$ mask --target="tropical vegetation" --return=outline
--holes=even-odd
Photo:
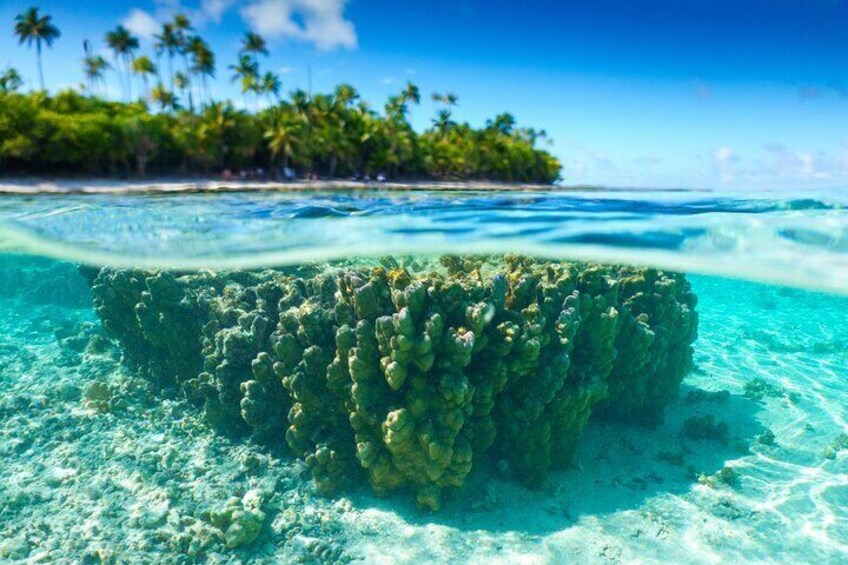
[[[214,100],[208,83],[217,77],[218,63],[209,45],[195,31],[189,19],[181,13],[165,24],[155,38],[153,56],[140,53],[140,41],[121,24],[103,36],[111,57],[100,56],[86,39],[81,66],[86,80],[79,89],[67,89],[51,95],[45,90],[41,68],[42,45],[50,47],[61,35],[49,16],[32,7],[16,18],[15,31],[21,42],[36,46],[40,89],[23,93],[24,78],[12,67],[0,72],[0,173],[112,174],[129,175],[184,173],[217,174],[224,170],[287,169],[303,174],[341,177],[385,174],[391,177],[419,177],[538,182],[553,182],[559,178],[560,163],[540,145],[547,140],[544,131],[518,127],[512,114],[500,114],[479,128],[454,119],[459,98],[451,93],[432,95],[438,109],[430,128],[418,133],[409,122],[410,109],[421,102],[419,87],[410,83],[378,109],[363,101],[354,87],[343,83],[330,92],[313,94],[297,89],[284,98],[280,76],[261,69],[260,57],[268,57],[268,46],[260,34],[246,32],[236,61],[227,66],[229,80],[238,84],[244,97],[239,109],[230,101]],[[122,101],[107,99],[106,79],[113,73],[120,87]]]

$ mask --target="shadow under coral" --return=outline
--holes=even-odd
[[[565,471],[554,471],[538,489],[530,489],[515,480],[499,475],[490,458],[484,458],[472,472],[463,488],[445,499],[443,507],[436,513],[424,513],[407,497],[377,498],[367,486],[345,493],[359,510],[372,509],[393,513],[410,525],[438,524],[464,531],[517,532],[533,535],[544,535],[567,529],[584,517],[601,516],[623,511],[637,510],[653,497],[686,495],[698,481],[698,477],[715,475],[725,467],[726,462],[748,454],[750,446],[765,429],[755,418],[761,406],[752,399],[722,391],[710,392],[683,383],[679,397],[667,407],[664,422],[653,428],[610,422],[595,418],[590,421],[579,444],[572,467]],[[693,438],[685,423],[710,415],[716,425],[727,424],[727,437]]]

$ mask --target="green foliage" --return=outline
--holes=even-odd
[[[437,510],[443,490],[461,487],[475,462],[490,453],[499,469],[534,487],[543,481],[549,469],[567,467],[590,414],[603,400],[611,417],[647,412],[657,416],[674,394],[690,364],[697,320],[685,278],[651,270],[568,263],[538,262],[525,257],[446,257],[436,264],[405,266],[386,258],[381,266],[328,267],[324,270],[174,274],[104,269],[90,278],[95,307],[108,333],[123,344],[127,361],[160,386],[181,388],[190,398],[204,404],[207,420],[224,433],[251,435],[264,442],[283,442],[308,465],[320,491],[330,493],[359,476],[367,479],[377,494],[411,488],[420,506]],[[727,437],[727,428],[708,417],[686,423],[686,435],[697,438]],[[640,293],[672,288],[675,292],[657,291],[646,308],[630,294],[632,281],[651,281]],[[662,332],[681,333],[675,348],[659,348]],[[653,339],[633,335],[630,317],[651,329]],[[638,360],[638,375],[624,367]]]
[[[0,93],[5,94],[17,91],[23,84],[22,78],[16,69],[11,67],[7,67],[0,76]]]
[[[421,98],[416,86],[410,84],[387,104],[383,115],[369,109],[350,85],[340,85],[334,92],[310,97],[298,90],[288,99],[255,114],[240,110],[226,102],[209,102],[196,112],[180,109],[177,97],[160,82],[149,91],[158,113],[142,102],[113,102],[68,90],[51,97],[44,93],[16,94],[17,82],[8,79],[0,90],[0,173],[31,173],[131,174],[188,172],[215,173],[228,169],[291,167],[302,173],[314,171],[333,178],[384,172],[393,177],[454,178],[548,183],[559,179],[560,164],[552,155],[536,147],[539,132],[514,128],[512,116],[502,114],[482,130],[460,123],[445,131],[435,129],[417,135],[407,120],[408,106]],[[101,79],[107,63],[93,58],[86,62],[91,91]],[[256,93],[273,99],[280,87],[277,77],[265,74]],[[156,69],[147,58],[135,59],[134,72],[152,76]],[[205,67],[202,58],[210,56],[200,43],[195,46],[200,59],[193,64],[214,75],[214,67]],[[249,80],[245,92],[252,92],[252,69],[238,69],[236,77]],[[129,55],[122,55],[125,69],[130,67]]]
[[[552,183],[560,178],[560,162],[536,144],[546,136],[542,131],[517,127],[513,116],[501,113],[480,130],[454,120],[453,109],[460,103],[453,93],[432,94],[439,107],[432,129],[418,134],[408,122],[409,105],[421,103],[419,87],[409,82],[399,94],[390,97],[382,114],[370,109],[353,87],[342,83],[332,93],[312,95],[296,89],[288,101],[281,101],[282,81],[274,72],[261,72],[259,57],[270,55],[265,38],[253,32],[245,33],[229,80],[240,84],[244,106],[256,108],[255,114],[236,110],[230,102],[213,102],[207,81],[216,75],[216,57],[185,14],[176,13],[154,37],[156,60],[167,54],[167,73],[147,55],[136,56],[140,40],[121,24],[104,35],[105,42],[114,55],[114,68],[100,55],[95,55],[90,42],[85,39],[82,64],[89,96],[105,84],[106,70],[115,68],[126,102],[122,104],[66,91],[52,97],[46,94],[41,68],[42,43],[49,46],[61,35],[51,18],[34,7],[16,16],[14,30],[21,43],[36,46],[42,93],[15,94],[23,82],[13,68],[0,75],[0,173],[80,173],[84,174],[217,173],[230,169],[290,167],[304,175],[323,174],[329,178],[386,174],[390,177],[409,177]],[[133,74],[142,80],[141,102],[133,103]],[[174,58],[182,57],[183,69],[174,71]],[[269,107],[259,112],[261,99]],[[146,106],[148,102],[155,106],[158,114]],[[201,101],[196,113],[195,96]]]

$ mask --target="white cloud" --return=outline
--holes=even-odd
[[[122,22],[133,33],[144,39],[151,40],[161,27],[162,22],[169,21],[176,13],[185,13],[196,27],[202,27],[211,22],[219,22],[227,11],[241,5],[240,14],[253,31],[271,38],[286,38],[314,44],[318,49],[327,50],[338,48],[355,49],[359,43],[354,24],[343,15],[348,0],[200,0],[198,8],[186,8],[180,0],[154,0],[155,9],[151,12],[135,8],[129,12]]]
[[[181,0],[154,0],[155,8],[152,13],[138,8],[131,9],[121,23],[136,35],[147,40],[152,40],[154,34],[159,32],[163,23],[171,19],[178,13],[182,13],[188,16],[194,26],[200,28],[211,22],[220,22],[223,14],[245,0],[201,0],[197,8],[190,8],[183,6]]]
[[[391,77],[385,77],[380,80],[380,84],[387,85],[394,83],[394,79]]]
[[[738,173],[736,164],[740,159],[733,148],[726,146],[722,146],[714,150],[712,154],[716,171],[723,182],[727,182],[734,181],[737,177]]]
[[[277,69],[277,72],[281,74],[289,74],[298,70],[296,67],[286,66]]]
[[[814,153],[807,151],[795,151],[779,143],[766,143],[763,148],[771,157],[770,161],[761,164],[761,172],[765,174],[783,178],[845,179],[848,174],[848,150],[844,148],[832,154],[821,151]]]
[[[720,163],[727,163],[736,160],[736,156],[734,151],[732,148],[725,146],[716,149],[713,154],[713,158]]]
[[[353,23],[343,17],[346,0],[251,0],[241,11],[241,15],[254,31],[272,38],[288,38],[315,44],[318,49],[327,50],[340,47],[352,49],[357,47],[358,39]]]
[[[146,40],[152,40],[154,35],[160,30],[160,24],[152,15],[145,11],[140,9],[132,9],[121,23],[132,33]]]
[[[216,22],[220,22],[222,15],[230,8],[236,4],[239,0],[202,0],[200,7],[200,11],[208,19]]]

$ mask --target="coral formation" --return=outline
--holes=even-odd
[[[206,519],[212,525],[222,531],[226,546],[230,549],[247,545],[253,543],[259,535],[266,517],[264,512],[260,508],[261,501],[254,491],[250,491],[241,499],[232,496],[222,507],[211,509],[207,512],[202,513],[201,517]]]
[[[692,344],[697,332],[696,300],[683,276],[649,269],[538,261],[525,257],[444,256],[436,263],[402,265],[392,258],[382,259],[379,266],[358,264],[284,271],[173,274],[161,272],[103,270],[89,275],[96,308],[108,333],[122,344],[127,361],[163,388],[177,388],[204,405],[208,421],[225,433],[249,433],[263,442],[285,441],[295,455],[305,460],[320,491],[330,493],[357,476],[366,477],[378,495],[403,488],[413,490],[421,507],[437,510],[443,490],[462,486],[474,463],[490,452],[501,471],[530,485],[539,485],[551,468],[568,466],[588,417],[599,410],[605,417],[656,423],[691,364]]]
[[[833,460],[837,458],[837,453],[842,450],[848,450],[848,434],[842,433],[833,440],[824,450],[824,457],[827,459]]]
[[[729,440],[729,430],[728,425],[724,422],[716,421],[713,415],[709,414],[701,416],[694,416],[689,418],[683,423],[682,434],[686,438],[698,441],[707,440],[716,441],[726,445]]]

